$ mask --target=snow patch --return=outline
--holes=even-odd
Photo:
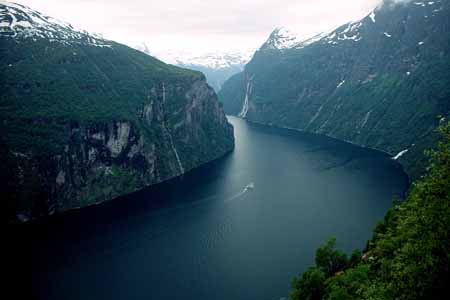
[[[360,35],[359,30],[362,25],[361,21],[357,22],[352,22],[348,23],[346,28],[342,31],[336,31],[332,34],[327,37],[327,39],[334,39],[336,36],[338,41],[348,40],[352,40],[356,42],[362,39]]]
[[[261,48],[275,49],[280,50],[290,49],[294,48],[297,49],[301,49],[318,41],[328,36],[329,32],[325,32],[313,35],[307,36],[296,33],[292,30],[288,29],[284,27],[277,27],[272,33],[269,38],[264,44]]]
[[[295,48],[300,49],[312,44],[316,42],[321,40],[329,34],[327,33],[323,33],[316,35],[311,38],[305,40],[296,45]]]
[[[77,30],[68,23],[64,22],[42,14],[25,6],[18,4],[0,1],[0,35],[8,38],[25,39],[29,38],[36,42],[39,39],[46,39],[52,42],[59,42],[66,45],[75,44],[81,44],[100,47],[112,47],[111,42],[99,37],[99,36],[83,30]]]
[[[277,27],[271,34],[269,38],[263,46],[271,49],[276,49],[280,50],[292,48],[297,45],[303,41],[300,37],[300,35],[296,33],[291,30],[284,27]]]
[[[239,68],[242,70],[246,63],[250,61],[255,51],[253,48],[244,50],[221,51],[209,52],[205,51],[193,52],[180,49],[169,49],[159,50],[153,49],[143,42],[141,45],[129,45],[139,51],[140,51],[157,58],[167,63],[175,65],[182,66],[189,68],[191,66],[200,66],[217,70],[229,68]]]
[[[369,16],[373,23],[376,23],[376,17],[375,19],[376,15],[374,11],[373,10]]]
[[[395,156],[391,159],[395,160],[398,160],[400,158],[410,150],[408,149],[404,149],[406,150],[401,151]]]

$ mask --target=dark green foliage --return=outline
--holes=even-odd
[[[442,126],[440,130],[443,139],[439,144],[436,150],[429,153],[431,159],[428,174],[413,185],[406,200],[401,203],[396,202],[394,207],[387,213],[384,221],[378,224],[362,258],[355,251],[348,265],[343,267],[336,273],[331,272],[323,273],[326,278],[318,277],[322,280],[320,284],[316,282],[312,285],[310,277],[311,269],[299,280],[294,280],[291,299],[313,299],[318,293],[312,292],[311,286],[323,286],[321,299],[402,299],[406,300],[427,299],[443,299],[450,295],[450,175],[450,123]],[[334,238],[318,249],[316,260],[317,267],[312,269],[320,272],[319,268],[326,270],[330,270],[330,257],[339,256],[334,248],[335,242]]]
[[[312,267],[305,272],[304,272],[300,278],[294,278],[292,284],[293,290],[290,295],[291,299],[317,300],[321,300],[325,292],[325,281],[326,277],[324,273],[320,269],[316,267]]]
[[[385,151],[394,155],[405,149],[410,150],[399,159],[412,179],[418,179],[424,172],[427,162],[423,152],[435,144],[438,137],[433,132],[439,125],[439,117],[448,117],[450,113],[450,40],[448,32],[450,27],[450,10],[449,1],[433,1],[432,5],[417,5],[411,0],[407,4],[392,6],[386,5],[376,11],[376,23],[367,17],[358,24],[344,25],[336,30],[335,38],[326,38],[304,47],[281,50],[261,48],[247,65],[244,72],[234,76],[225,83],[218,96],[223,103],[226,113],[238,115],[243,105],[247,83],[251,77],[252,88],[249,94],[250,107],[247,117],[250,121],[284,127],[289,127],[327,135]],[[343,36],[358,38],[358,41],[347,39]],[[389,39],[384,33],[388,33],[393,36]]]
[[[361,260],[361,251],[359,249],[355,249],[352,253],[348,263],[349,265],[349,266],[353,267],[357,265]]]
[[[50,36],[54,34],[65,36],[62,40],[37,35],[32,27],[29,32],[12,37],[4,31],[0,32],[0,107],[2,159],[14,167],[0,172],[1,178],[14,178],[13,182],[6,185],[8,208],[5,212],[23,220],[109,200],[116,197],[174,177],[219,157],[232,150],[234,142],[232,125],[228,124],[214,92],[206,83],[204,75],[198,72],[168,65],[150,56],[115,42],[102,40],[100,45],[86,42],[89,37],[83,33],[84,39],[72,38],[72,29],[59,27],[52,33],[44,26],[41,31]],[[27,12],[17,7],[7,12],[16,14],[16,18],[26,17]],[[12,19],[4,14],[1,18]],[[0,4],[3,10],[6,4]]]
[[[246,75],[243,73],[239,73],[234,75],[224,83],[221,89],[218,94],[220,100],[223,105],[225,112],[230,115],[238,115],[242,108],[243,104],[243,100],[245,97],[246,88],[245,85],[246,85],[244,77]]]
[[[81,45],[66,45],[41,39],[35,42],[30,39],[18,41],[7,38],[1,40],[0,53],[0,71],[2,75],[0,82],[0,118],[8,123],[9,131],[9,138],[15,147],[25,147],[38,141],[46,141],[47,145],[43,146],[57,145],[64,136],[59,136],[58,121],[76,120],[82,122],[121,120],[128,119],[137,120],[138,112],[147,101],[150,91],[153,87],[161,88],[163,82],[186,88],[197,79],[202,78],[202,74],[165,64],[151,57],[122,45],[113,43],[113,48],[88,47]],[[175,107],[182,102],[183,94],[173,94],[169,103]],[[20,138],[15,138],[14,132],[20,132]],[[10,51],[19,47],[21,51]],[[26,132],[25,140],[22,132]],[[43,138],[36,139],[36,135]],[[53,123],[48,125],[49,120]]]
[[[317,249],[315,259],[316,266],[325,274],[328,276],[330,276],[343,269],[347,266],[348,262],[346,254],[340,250],[336,248],[336,238],[332,237],[326,243]]]
[[[369,267],[366,265],[359,265],[355,267],[347,270],[346,269],[345,273],[337,275],[328,279],[326,282],[326,299],[333,300],[362,299],[363,295],[363,292],[366,284],[368,284],[369,278]]]

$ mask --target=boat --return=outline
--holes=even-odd
[[[254,188],[254,183],[253,182],[249,183],[245,188],[244,191],[253,190]]]

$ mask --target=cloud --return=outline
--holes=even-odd
[[[361,18],[377,5],[380,0],[348,0],[344,1],[328,0],[225,0],[126,0],[14,0],[90,31],[103,33],[106,37],[128,43],[145,42],[163,48],[208,48],[209,51],[214,49],[259,47],[275,27],[284,26],[291,28],[305,36],[332,28],[354,19]]]

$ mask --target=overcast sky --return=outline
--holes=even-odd
[[[381,0],[11,0],[28,6],[46,14],[68,22],[79,28],[101,33],[106,37],[117,41],[133,45],[146,42],[152,50],[160,51],[164,49],[172,50],[185,49],[197,52],[221,50],[234,50],[256,48],[262,44],[275,27],[282,26],[292,29],[302,35],[307,36],[327,30],[352,20],[356,20],[367,15]]]

